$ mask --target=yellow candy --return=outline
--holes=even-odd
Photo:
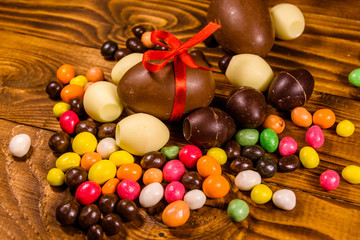
[[[47,175],[47,182],[52,186],[60,186],[64,184],[65,180],[65,176],[64,172],[57,168],[53,168],[51,169],[50,169]]]
[[[70,168],[79,166],[80,164],[81,156],[80,158],[79,154],[72,152],[68,152],[63,154],[56,160],[56,167],[62,171],[65,172]]]
[[[348,137],[352,135],[353,134],[355,130],[355,126],[354,125],[351,121],[347,120],[342,120],[344,121],[339,122],[336,128],[336,133],[340,136],[344,137]]]
[[[108,160],[102,160],[98,162],[97,162],[91,166],[91,167],[88,174],[88,179],[91,181],[93,181],[101,185],[103,184],[110,179],[115,177],[117,169],[114,163]]]
[[[115,164],[117,168],[121,165],[128,163],[134,163],[134,157],[128,152],[124,150],[119,150],[121,151],[116,151],[110,154],[112,155],[109,156],[109,160]]]
[[[215,158],[220,164],[221,165],[225,164],[227,160],[227,156],[226,152],[222,149],[217,147],[213,147],[208,150],[207,155],[209,155]]]
[[[350,165],[346,167],[345,167],[342,172],[342,177],[347,181],[350,183],[355,184],[359,184],[360,182],[360,167],[355,165]]]
[[[62,114],[63,113],[71,109],[70,105],[64,102],[58,102],[60,103],[56,103],[53,108],[53,112],[56,117],[59,118]]]
[[[319,156],[315,149],[311,148],[313,147],[306,146],[301,149],[299,154],[299,158],[302,164],[305,168],[314,168],[318,166],[320,161]]]
[[[70,80],[70,84],[75,84],[80,86],[84,88],[85,86],[88,82],[87,78],[86,77],[82,75],[79,75],[75,77]]]
[[[97,141],[96,137],[92,134],[88,132],[82,132],[78,134],[77,134],[73,140],[72,147],[73,151],[79,154],[80,155],[82,155],[88,152],[95,152],[95,150],[97,146]]]
[[[258,184],[252,189],[251,194],[251,198],[255,203],[260,204],[264,204],[271,200],[273,194],[271,189],[267,186],[263,184]]]

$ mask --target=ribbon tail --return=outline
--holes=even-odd
[[[175,57],[174,60],[175,83],[175,90],[174,103],[172,113],[170,118],[169,121],[176,121],[180,120],[184,111],[186,99],[186,67],[184,63],[177,57]]]

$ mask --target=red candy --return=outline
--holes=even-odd
[[[76,189],[75,197],[79,203],[80,203],[83,205],[88,205],[93,203],[100,197],[101,193],[101,189],[100,185],[92,181],[86,181],[78,186],[77,191]]]
[[[312,125],[314,126],[310,127],[306,134],[306,138],[305,138],[308,145],[315,149],[317,149],[321,147],[324,143],[324,134],[321,128],[317,125]]]
[[[320,184],[322,188],[328,191],[330,191],[335,189],[338,187],[340,180],[339,174],[336,172],[332,170],[328,170],[324,172],[323,172],[320,177]]]
[[[183,184],[178,181],[174,181],[172,182],[166,186],[164,194],[165,196],[165,200],[169,203],[179,200],[183,200],[183,198],[185,194],[185,188]]]
[[[134,200],[139,196],[141,189],[139,183],[135,181],[130,179],[126,179],[119,183],[117,189],[118,196],[122,199],[125,199]]]
[[[196,164],[198,159],[202,156],[202,152],[201,151],[197,146],[193,145],[186,145],[181,149],[179,153],[179,157],[180,161],[182,161],[187,168],[191,168],[195,167]]]
[[[175,181],[179,181],[184,174],[185,172],[185,167],[183,163],[179,160],[172,160],[168,162],[167,162],[163,168],[163,175],[165,180],[169,182]]]
[[[295,153],[297,150],[297,146],[298,148],[297,142],[291,137],[285,137],[281,139],[279,145],[279,153],[283,156],[291,155]]]
[[[74,132],[75,128],[78,122],[79,122],[79,118],[76,113],[70,110],[68,110],[61,115],[59,121],[61,129],[65,132],[69,134],[75,133]]]

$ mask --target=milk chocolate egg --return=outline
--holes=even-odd
[[[260,91],[254,88],[250,87],[241,87],[236,90],[232,92],[227,102],[226,107],[226,112],[231,116],[232,116],[239,128],[256,128],[262,124],[265,119],[266,115],[266,109],[267,105],[265,97]]]
[[[174,66],[173,62],[169,62],[164,68],[157,72],[150,72],[143,67],[142,63],[137,64],[125,73],[118,85],[118,94],[123,103],[129,109],[135,112],[141,112],[150,114],[162,120],[168,120],[170,117],[173,109],[175,92],[175,85]],[[184,114],[190,112],[195,109],[208,106],[214,97],[215,91],[215,83],[211,71],[208,71],[186,67],[186,100],[184,110]],[[191,55],[194,61],[200,66],[209,67],[205,60],[201,54]]]
[[[274,43],[275,34],[267,5],[264,0],[212,0],[209,6],[207,17],[208,22],[217,21],[221,23],[221,29],[217,30],[213,35],[220,45],[226,50],[233,53],[249,53],[261,56],[265,56],[271,49]]]
[[[314,86],[314,79],[310,72],[304,69],[292,69],[294,70],[284,71],[280,72],[273,80],[269,88],[268,93],[268,99],[270,104],[279,110],[290,110],[296,107],[304,105],[308,100],[313,92]]]

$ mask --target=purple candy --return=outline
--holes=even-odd
[[[306,136],[305,138],[308,145],[315,149],[317,149],[321,147],[324,143],[324,134],[321,128],[317,125],[312,125],[314,126],[310,127],[306,134]]]
[[[293,154],[297,151],[297,146],[298,148],[297,142],[291,137],[285,137],[281,139],[279,145],[279,151],[282,156],[292,155]]]

